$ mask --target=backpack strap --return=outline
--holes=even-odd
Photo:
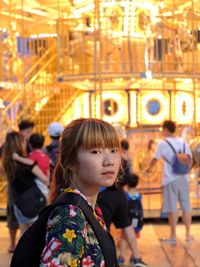
[[[117,261],[115,247],[114,242],[112,238],[109,233],[105,231],[95,217],[93,213],[92,207],[89,206],[86,200],[79,195],[74,193],[64,193],[58,197],[52,204],[47,206],[40,212],[38,220],[28,229],[20,239],[15,250],[14,254],[12,258],[10,267],[34,267],[39,266],[41,254],[45,246],[46,240],[45,240],[47,224],[49,216],[52,210],[61,205],[68,204],[72,204],[78,206],[82,211],[88,221],[94,232],[96,236],[105,259],[105,267],[111,267],[118,266]]]
[[[186,149],[185,145],[185,141],[183,141],[183,153],[185,154]]]
[[[95,217],[91,206],[89,206],[86,200],[78,194],[72,193],[64,193],[56,200],[55,204],[55,206],[58,202],[59,204],[64,203],[77,205],[82,211],[88,221],[94,232],[96,236],[102,250],[104,256],[105,262],[105,266],[113,267],[114,266],[118,266],[117,264],[117,260],[114,242],[112,236],[108,233],[110,232],[106,232],[100,224]]]
[[[164,141],[167,143],[175,154],[177,153],[173,146],[172,145],[169,141],[165,139]],[[170,166],[172,164],[167,158],[163,156],[163,158]]]
[[[167,144],[168,142],[168,144],[171,148],[174,153],[177,154],[176,150],[175,149],[170,142],[166,139],[164,140]]]

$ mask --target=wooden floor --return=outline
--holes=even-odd
[[[177,228],[177,233],[178,241],[176,245],[166,244],[160,242],[159,237],[167,236],[168,232],[168,226],[165,224],[158,225],[149,223],[145,225],[142,231],[141,236],[138,240],[138,245],[141,256],[144,261],[151,267],[200,267],[200,222],[193,222],[191,229],[191,233],[196,239],[191,243],[185,243],[185,237],[184,228],[180,222]],[[2,221],[4,222],[0,222],[0,267],[9,267],[11,256],[7,253],[8,241],[8,234],[6,226],[6,222]],[[130,256],[131,255],[127,247],[126,262],[128,266],[128,261]]]

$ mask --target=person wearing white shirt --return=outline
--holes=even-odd
[[[176,126],[173,121],[168,120],[163,122],[162,128],[162,132],[165,139],[160,142],[156,149],[155,154],[149,165],[150,166],[146,169],[146,173],[150,171],[159,159],[164,159],[163,170],[162,184],[163,194],[163,212],[166,212],[168,215],[168,219],[170,227],[170,234],[169,238],[163,238],[160,240],[169,243],[176,244],[176,227],[178,219],[177,208],[177,203],[179,203],[183,213],[182,219],[185,226],[186,232],[186,241],[191,242],[194,238],[190,235],[191,217],[191,211],[189,193],[189,182],[190,178],[189,173],[185,174],[175,174],[173,171],[171,163],[172,163],[175,153],[172,148],[172,146],[177,153],[182,153],[186,154],[191,162],[192,154],[188,144],[182,139],[175,136]]]

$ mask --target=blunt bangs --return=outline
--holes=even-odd
[[[85,147],[83,148],[87,149],[96,148],[98,147],[119,148],[120,146],[119,138],[116,131],[115,130],[112,125],[104,121],[96,119],[90,119],[88,123],[83,123],[80,129],[79,134],[79,138],[77,135],[79,146]]]

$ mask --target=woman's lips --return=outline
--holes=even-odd
[[[107,172],[103,172],[102,175],[108,176],[112,176],[116,173],[113,171],[105,171]]]

